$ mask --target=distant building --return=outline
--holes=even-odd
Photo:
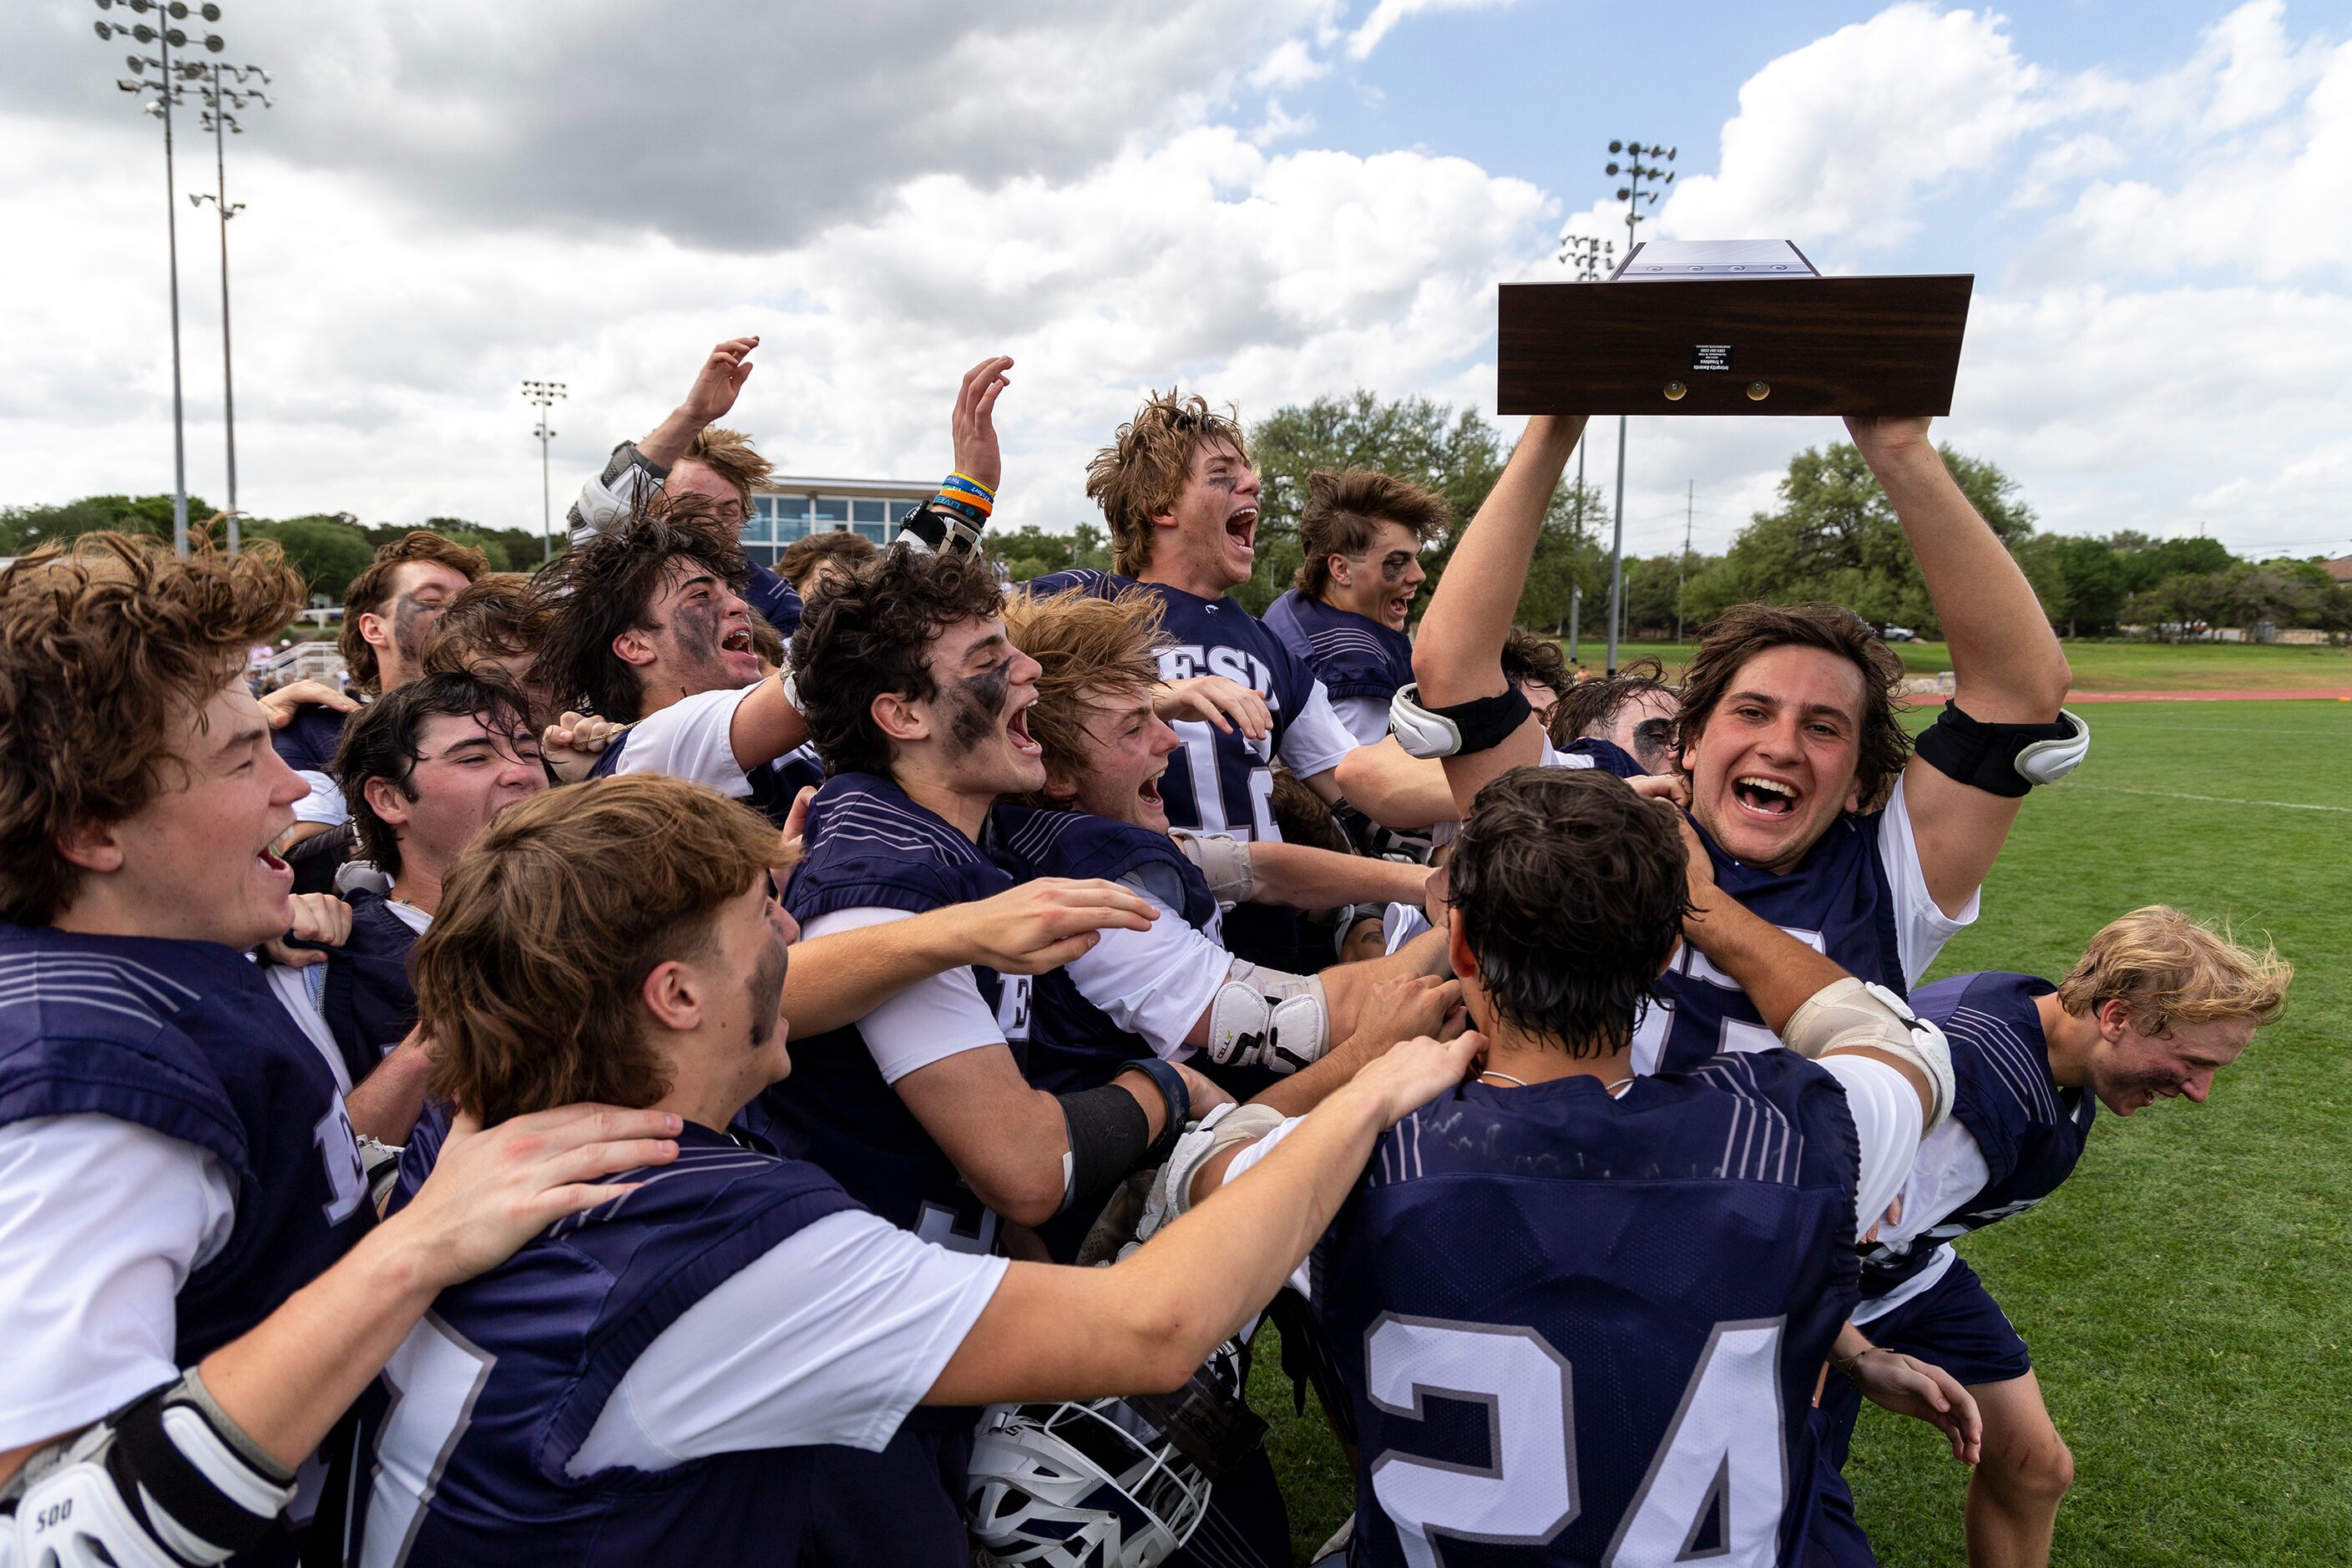
[[[2352,582],[2352,554],[2330,560],[2323,563],[2323,568],[2332,579],[2341,582]]]
[[[937,491],[937,482],[776,476],[756,491],[741,533],[741,542],[753,563],[773,566],[784,548],[815,531],[848,531],[881,546],[892,537],[896,518],[908,507],[929,500]]]

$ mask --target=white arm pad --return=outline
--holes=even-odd
[[[1330,1044],[1328,998],[1320,977],[1304,977],[1236,960],[1228,980],[1212,999],[1207,1050],[1218,1064],[1260,1067],[1285,1077],[1320,1058]]]
[[[8,1486],[0,1489],[0,1568],[185,1568],[188,1563],[216,1563],[259,1542],[294,1494],[292,1477],[228,1419],[192,1369],[177,1383],[153,1391],[76,1436],[37,1453]]]
[[[2090,732],[2086,721],[2070,710],[2062,710],[2059,718],[2069,724],[2072,732],[2065,738],[2035,742],[2021,748],[2013,762],[2014,771],[2031,785],[2053,784],[2073,772],[2086,757],[2090,742]]]
[[[1249,900],[1254,884],[1249,845],[1226,834],[1202,834],[1171,829],[1171,836],[1179,847],[1202,873],[1223,910],[1230,911],[1236,904]]]
[[[1423,707],[1418,701],[1417,682],[1401,687],[1392,697],[1391,710],[1391,730],[1403,750],[1410,755],[1423,759],[1441,758],[1455,754],[1462,747],[1461,731],[1453,721]]]
[[[1192,1186],[1200,1172],[1213,1158],[1239,1144],[1256,1142],[1282,1125],[1286,1118],[1272,1107],[1254,1104],[1219,1106],[1178,1141],[1146,1200],[1144,1215],[1136,1233],[1138,1241],[1147,1241],[1159,1229],[1193,1207]]]
[[[1922,1132],[1931,1131],[1949,1115],[1957,1089],[1948,1042],[1937,1026],[1916,1016],[1905,1000],[1882,986],[1844,975],[1805,1001],[1780,1034],[1790,1050],[1811,1059],[1833,1050],[1869,1047],[1910,1064],[1932,1085],[1933,1095]]]

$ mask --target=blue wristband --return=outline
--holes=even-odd
[[[1145,1153],[1144,1163],[1155,1163],[1164,1159],[1191,1120],[1189,1090],[1182,1077],[1173,1064],[1155,1057],[1131,1060],[1121,1065],[1121,1071],[1133,1070],[1142,1072],[1155,1082],[1165,1101],[1166,1121],[1160,1133]]]

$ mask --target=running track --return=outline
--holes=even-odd
[[[2202,689],[2126,692],[2100,691],[2072,691],[2066,699],[2068,703],[2311,700],[2352,701],[2352,688],[2314,688],[2310,689]]]

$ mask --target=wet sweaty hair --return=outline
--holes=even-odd
[[[928,661],[929,645],[951,626],[999,616],[1003,600],[993,563],[983,555],[934,554],[909,545],[894,545],[852,571],[831,590],[813,602],[788,650],[803,714],[828,773],[860,772],[889,776],[894,745],[872,715],[873,701],[886,693],[919,702],[939,695]]]
[[[1606,1055],[1628,1043],[1660,973],[1675,949],[1687,905],[1685,849],[1672,809],[1637,795],[1625,782],[1601,770],[1521,767],[1498,775],[1479,792],[1448,864],[1448,900],[1458,913],[1488,1008],[1514,1026],[1577,1058]]]
[[[1321,599],[1330,585],[1329,557],[1334,554],[1352,557],[1370,549],[1381,524],[1393,522],[1412,532],[1420,545],[1426,546],[1443,536],[1453,514],[1445,498],[1414,483],[1372,468],[1318,469],[1308,475],[1307,496],[1298,528],[1302,559],[1293,582],[1307,597]]]
[[[1675,689],[1665,682],[1663,665],[1655,658],[1641,658],[1620,665],[1618,674],[1555,687],[1559,699],[1546,722],[1551,743],[1561,748],[1580,738],[1606,738],[1625,705],[1640,697],[1655,694],[1674,699]]]
[[[707,497],[682,493],[659,497],[616,525],[577,542],[540,573],[534,587],[548,610],[545,636],[531,678],[561,707],[577,708],[621,723],[642,718],[645,701],[639,671],[614,651],[613,642],[625,632],[645,628],[653,604],[680,563],[701,568],[730,585],[742,584],[750,569],[734,531],[717,521]]]
[[[1770,605],[1750,603],[1729,607],[1709,626],[1685,673],[1673,744],[1685,755],[1750,658],[1777,647],[1794,646],[1819,648],[1848,660],[1864,677],[1864,696],[1857,742],[1856,781],[1863,811],[1883,807],[1910,754],[1911,742],[1900,725],[1897,695],[1905,674],[1901,660],[1868,625],[1850,609],[1830,605]]]

